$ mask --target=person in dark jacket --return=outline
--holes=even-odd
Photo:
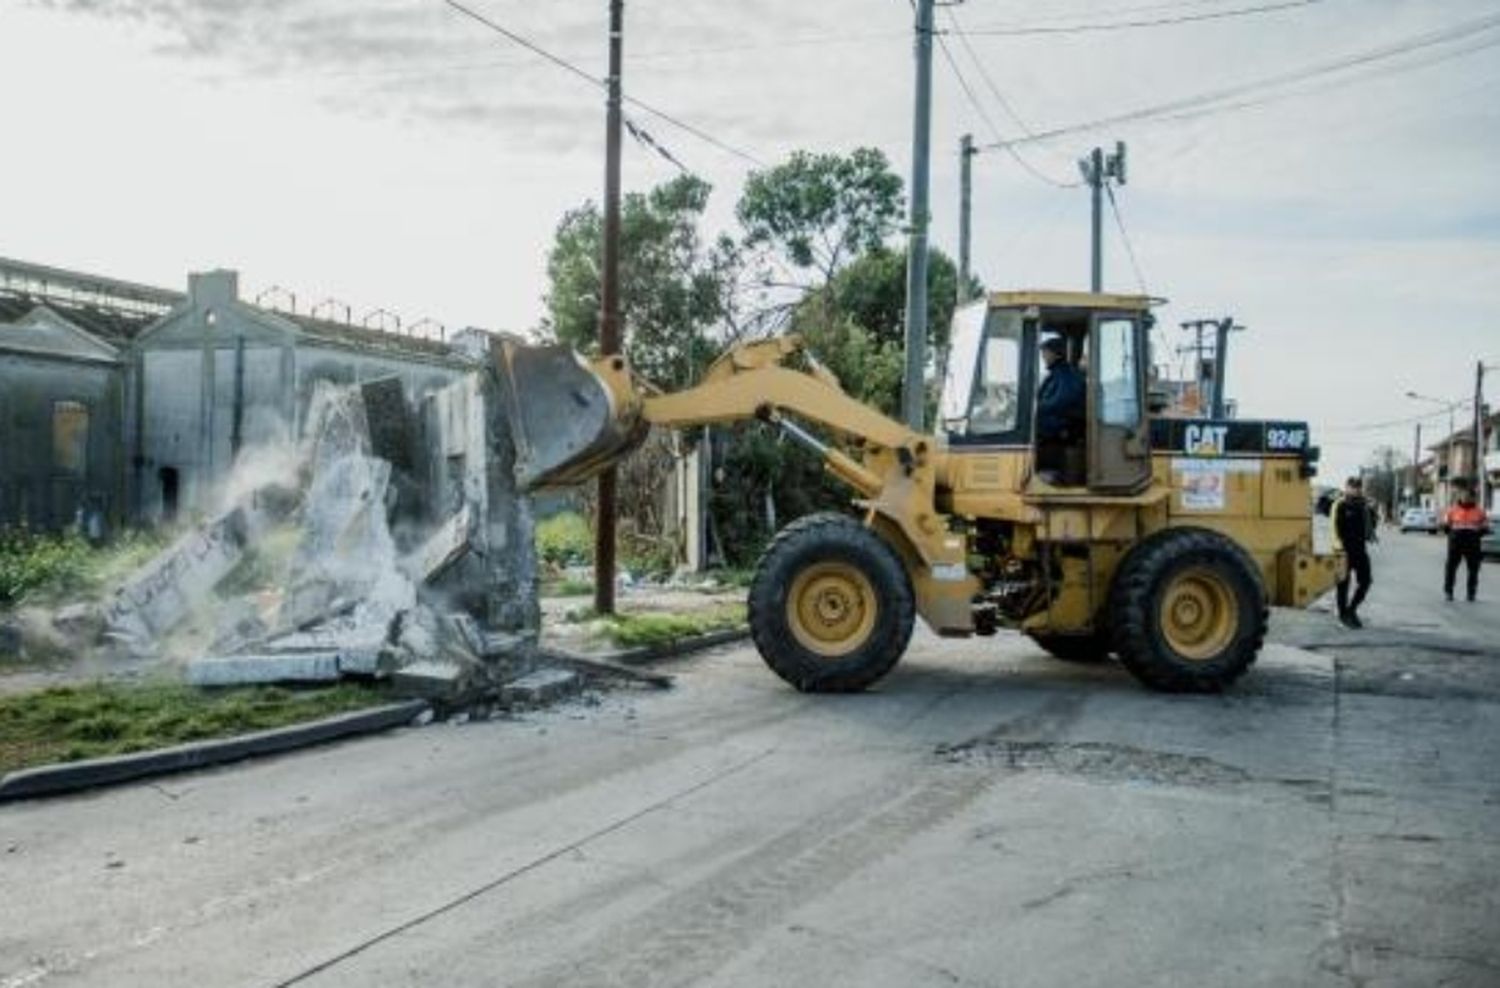
[[[1050,337],[1041,343],[1040,350],[1047,372],[1037,393],[1036,447],[1039,476],[1048,483],[1077,483],[1078,479],[1066,476],[1067,448],[1083,442],[1086,416],[1086,384],[1083,374],[1066,359],[1066,344],[1062,337]]]
[[[1467,566],[1467,600],[1472,603],[1477,599],[1478,577],[1482,554],[1481,539],[1491,529],[1486,511],[1476,503],[1474,492],[1466,487],[1458,493],[1458,503],[1449,507],[1443,518],[1441,527],[1447,534],[1448,540],[1444,582],[1444,592],[1447,600],[1452,602],[1458,566],[1462,560]]]
[[[1373,511],[1363,495],[1362,480],[1358,477],[1349,477],[1346,483],[1344,493],[1332,504],[1331,515],[1336,546],[1341,547],[1346,557],[1347,569],[1343,577],[1335,585],[1339,619],[1345,626],[1357,629],[1364,625],[1356,612],[1366,596],[1373,579],[1367,543],[1374,539]],[[1351,577],[1356,584],[1352,599],[1349,594]]]

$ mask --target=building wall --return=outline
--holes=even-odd
[[[227,477],[238,452],[298,436],[317,381],[352,384],[393,377],[401,381],[407,403],[415,414],[425,396],[472,373],[463,361],[379,349],[308,335],[287,318],[240,302],[234,272],[220,271],[191,275],[187,300],[138,339],[130,384],[140,424],[132,439],[133,515],[152,524],[173,514],[169,501],[175,489],[177,511],[191,514],[211,511],[218,487]]]
[[[107,529],[118,523],[123,512],[122,369],[116,364],[7,352],[0,354],[0,527],[22,525],[45,530],[61,529],[79,520],[81,508],[85,520]],[[76,408],[61,403],[76,403],[86,420],[80,437],[75,431],[82,421]]]

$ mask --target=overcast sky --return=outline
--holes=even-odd
[[[1139,280],[1112,219],[1107,226],[1106,288],[1163,295],[1162,324],[1230,314],[1249,328],[1232,350],[1231,389],[1245,416],[1308,418],[1325,453],[1325,478],[1345,474],[1381,441],[1410,450],[1413,425],[1365,426],[1431,412],[1405,391],[1458,399],[1472,393],[1475,360],[1500,361],[1500,4],[1478,0],[973,0],[939,11],[939,28],[983,112],[972,105],[940,53],[935,64],[933,243],[956,253],[958,135],[989,144],[1229,90],[1226,101],[1027,143],[1016,149],[1039,178],[998,149],[975,159],[975,271],[991,287],[1087,287],[1088,196],[1076,182],[1076,158],[1096,144],[1127,140],[1131,170],[1118,202],[1141,272]],[[237,267],[248,295],[275,283],[294,290],[303,306],[324,297],[457,324],[524,330],[540,317],[546,249],[560,214],[601,190],[603,113],[600,91],[435,0],[0,0],[0,88],[5,104],[0,255],[174,287],[193,269]],[[764,163],[796,150],[881,146],[904,176],[910,168],[911,12],[905,0],[637,0],[626,5],[626,92]],[[467,0],[478,12],[602,76],[607,0]],[[726,229],[750,162],[635,109],[630,114],[681,161],[715,185],[711,222]],[[676,173],[673,164],[627,142],[626,189],[643,189]],[[1031,30],[1163,21],[1179,23],[1063,33]],[[1425,425],[1431,436],[1447,425],[1442,413]]]

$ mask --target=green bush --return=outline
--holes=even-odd
[[[53,535],[34,532],[25,528],[0,529],[0,607],[9,605],[32,593],[55,596],[75,596],[92,593],[123,579],[157,553],[167,541],[164,534],[126,530],[104,547],[95,547],[76,534]]]
[[[24,528],[0,530],[0,606],[13,603],[32,590],[44,588],[66,591],[77,587],[83,583],[92,551],[85,539],[75,535],[54,536],[32,532]]]
[[[594,536],[586,519],[574,512],[563,512],[541,521],[536,528],[536,541],[538,552],[544,564],[554,568],[592,563]]]

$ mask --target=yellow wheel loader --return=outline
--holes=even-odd
[[[1309,485],[1317,455],[1304,422],[1187,419],[1155,415],[1149,403],[1149,297],[1036,291],[994,294],[957,312],[934,435],[920,434],[848,396],[794,335],[744,343],[724,354],[694,388],[662,395],[639,383],[619,355],[589,362],[564,347],[533,347],[506,340],[493,355],[509,391],[517,444],[517,480],[530,489],[582,482],[631,451],[651,425],[681,427],[759,418],[820,456],[828,470],[852,487],[857,514],[816,514],[787,525],[764,554],[748,595],[753,641],[770,668],[800,691],[857,691],[872,685],[892,668],[907,647],[916,614],[941,636],[991,635],[1001,628],[1018,629],[1058,658],[1079,661],[1114,655],[1145,685],[1166,691],[1219,691],[1249,670],[1263,644],[1269,604],[1306,607],[1336,581],[1340,560],[1314,552]],[[1044,351],[1083,384],[1072,430],[1038,429]]]

